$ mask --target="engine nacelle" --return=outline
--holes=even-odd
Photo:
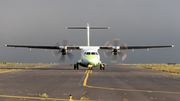
[[[117,49],[113,49],[113,54],[116,55],[118,54],[118,50]]]
[[[62,55],[66,55],[67,51],[66,49],[62,49],[62,51],[61,49]]]

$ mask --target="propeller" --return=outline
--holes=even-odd
[[[71,61],[74,56],[73,54],[67,51],[66,47],[69,40],[67,39],[63,39],[63,48],[60,50],[56,51],[52,51],[52,55],[55,56],[59,55],[61,53],[62,54],[59,60],[60,61],[64,62],[65,60],[65,55],[67,55]],[[56,46],[60,46],[60,45],[57,40],[54,44]]]
[[[125,43],[120,46],[119,48],[117,47],[120,40],[121,39],[115,38],[114,39],[114,47],[112,51],[109,51],[103,52],[105,57],[110,57],[108,56],[113,55],[113,57],[111,61],[111,62],[116,63],[117,63],[117,55],[119,55],[122,59],[123,62],[127,56],[125,53],[121,52],[120,51],[120,47],[127,47],[127,45]],[[106,46],[111,47],[112,45],[108,42],[110,41],[107,41],[104,46]]]

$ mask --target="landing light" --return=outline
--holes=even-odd
[[[93,67],[93,65],[88,65],[89,68]]]

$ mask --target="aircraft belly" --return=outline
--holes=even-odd
[[[94,67],[99,66],[101,63],[102,62],[96,59],[93,60],[83,59],[81,65],[84,66],[92,65]]]

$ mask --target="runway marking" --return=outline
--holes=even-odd
[[[93,88],[101,89],[114,90],[127,91],[141,92],[155,93],[162,93],[175,94],[180,94],[180,92],[176,92],[162,91],[157,91],[143,90],[139,90],[131,89],[127,89],[113,88],[103,87],[91,86],[87,85],[87,81],[89,76],[90,71],[91,72],[89,69],[88,73],[86,70],[86,74],[87,73],[85,78],[84,81],[83,85],[84,87]]]
[[[86,73],[89,71],[87,69],[83,76],[80,80],[80,83],[79,81],[78,86],[83,86],[83,82],[85,77],[86,77]]]
[[[87,81],[87,78],[88,80],[90,70],[86,70],[86,74],[87,72],[86,76],[84,80],[83,86],[88,86],[86,85]]]
[[[0,95],[0,97],[14,98],[25,99],[33,99],[46,100],[53,100],[66,101],[82,101],[82,100],[78,100],[72,99],[73,100],[68,99],[64,99],[54,98],[46,98],[38,97],[34,97],[20,96],[16,96],[4,95]],[[93,100],[83,100],[84,101],[95,101]]]
[[[66,100],[66,101],[70,99],[65,99],[51,98],[46,98],[38,97],[34,97],[20,96],[16,96],[4,95],[0,95],[0,97],[7,97],[14,98],[27,99],[38,99],[42,100],[40,99],[51,100],[62,100],[62,101]],[[72,100],[75,101],[81,101],[79,100]]]

